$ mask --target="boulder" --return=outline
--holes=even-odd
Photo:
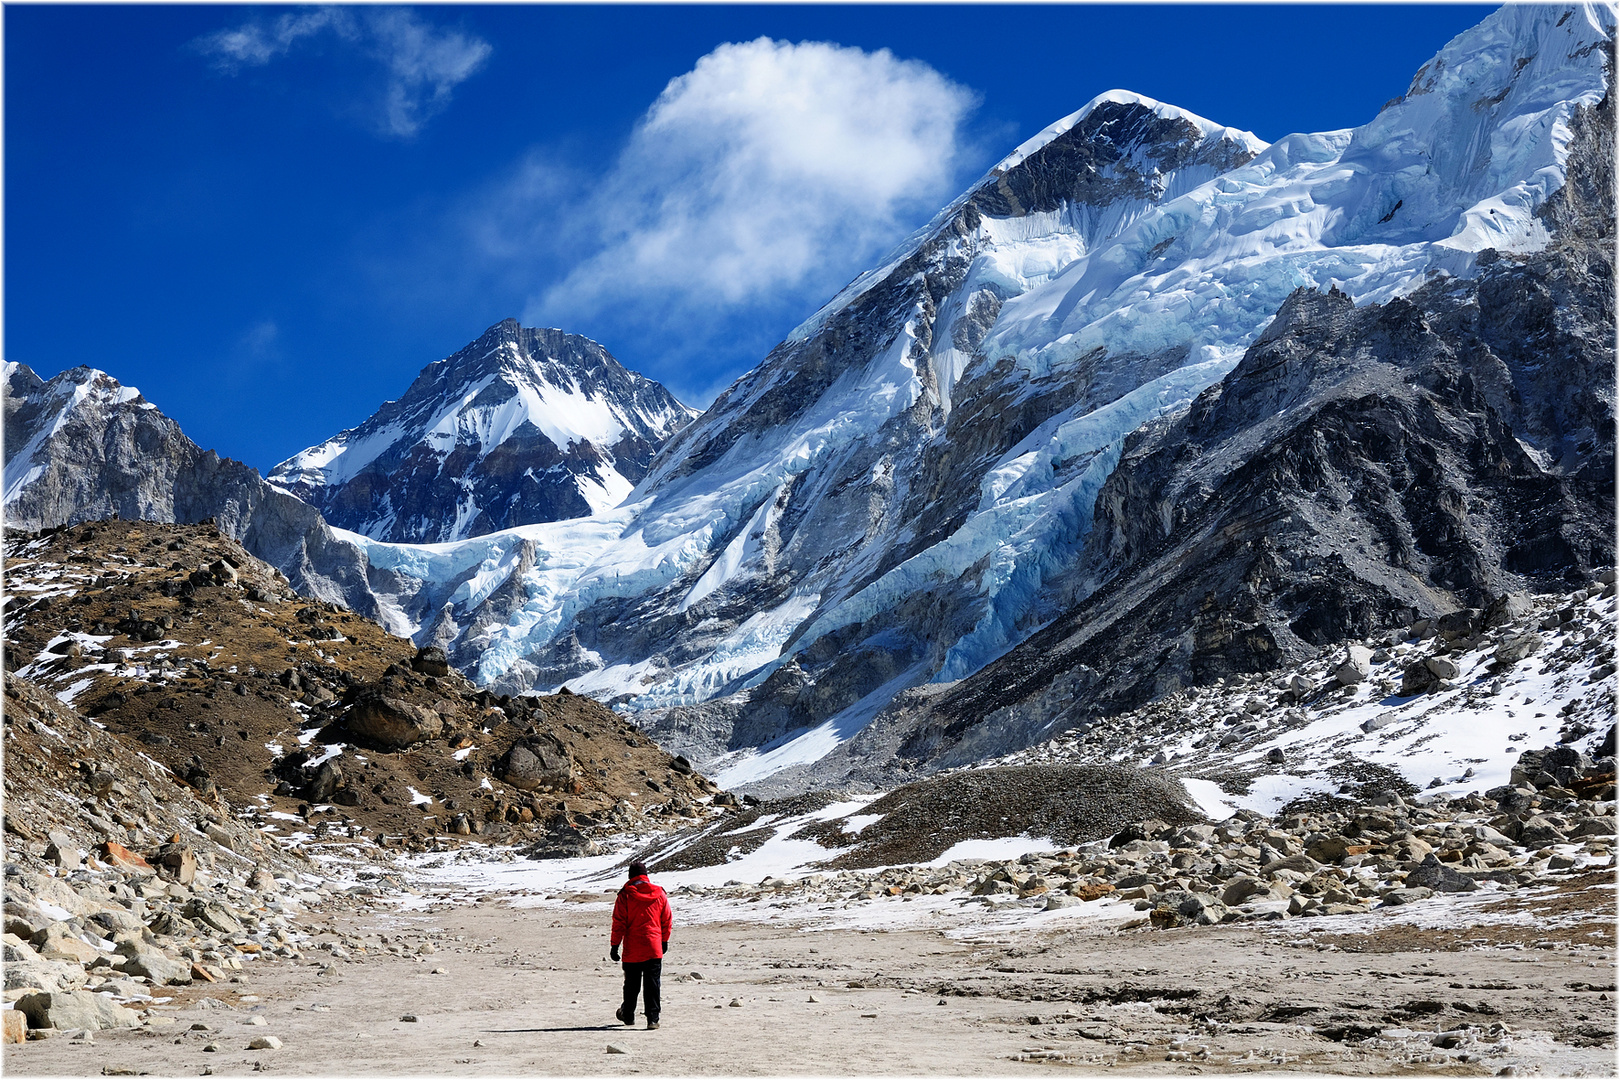
[[[1493,654],[1493,663],[1503,666],[1511,666],[1526,658],[1539,650],[1542,645],[1542,637],[1534,631],[1507,637],[1498,644]]]
[[[80,990],[26,994],[15,1003],[15,1008],[26,1016],[30,1027],[41,1028],[98,1030],[139,1026],[140,1018],[135,1011],[116,1005],[109,996]]]
[[[197,898],[185,907],[185,916],[195,922],[211,927],[220,933],[229,935],[242,932],[243,928],[230,908],[219,902]]]
[[[437,677],[447,677],[452,671],[445,650],[438,646],[430,645],[419,649],[410,662],[411,668],[421,674]]]
[[[1115,886],[1105,882],[1084,882],[1071,886],[1069,890],[1071,895],[1082,901],[1092,901],[1115,892]]]
[[[53,830],[47,833],[48,846],[45,852],[45,858],[66,870],[78,869],[82,864],[83,855],[70,837],[59,831]]]
[[[1566,843],[1567,839],[1563,832],[1546,817],[1538,815],[1525,820],[1519,832],[1518,842],[1526,848],[1537,849],[1551,845]]]
[[[1280,871],[1290,871],[1307,875],[1312,875],[1323,868],[1321,864],[1306,854],[1299,854],[1269,862],[1261,867],[1261,873],[1270,876]]]
[[[558,788],[567,785],[573,777],[573,764],[566,749],[553,735],[528,736],[516,742],[498,762],[495,771],[497,776],[510,785],[520,790],[532,791],[542,787]]]
[[[99,857],[116,869],[128,875],[139,877],[152,877],[155,873],[154,868],[141,856],[114,841],[108,840],[102,844],[98,850]]]
[[[1468,608],[1454,611],[1442,616],[1435,622],[1434,627],[1440,637],[1447,641],[1470,638],[1477,634],[1481,626],[1482,612],[1478,609]]]
[[[93,945],[83,940],[70,923],[56,923],[37,934],[32,941],[33,946],[43,959],[67,961],[82,964],[90,964],[100,955],[100,951]]]
[[[1256,896],[1268,894],[1269,886],[1249,876],[1240,876],[1228,882],[1221,896],[1222,902],[1229,906],[1239,905]]]
[[[1435,686],[1438,681],[1435,675],[1424,662],[1419,661],[1409,664],[1405,667],[1399,694],[1403,696],[1413,696],[1425,693]]]
[[[1521,593],[1511,593],[1495,598],[1486,608],[1482,617],[1483,626],[1487,628],[1501,627],[1531,614],[1532,606],[1528,597]]]
[[[1460,674],[1460,668],[1456,663],[1448,658],[1439,656],[1432,656],[1424,659],[1424,665],[1438,680],[1455,680]]]
[[[1475,891],[1479,887],[1473,879],[1459,873],[1441,863],[1432,851],[1427,855],[1419,865],[1407,874],[1406,885],[1410,888],[1425,888],[1437,892],[1449,893]]]
[[[443,731],[443,722],[437,713],[376,691],[361,693],[345,713],[343,723],[346,730],[358,739],[386,750],[398,750],[438,736]]]
[[[165,879],[183,885],[189,885],[194,879],[196,871],[196,856],[194,851],[189,845],[178,843],[166,843],[159,848],[153,858],[158,874]]]
[[[15,1009],[5,1009],[0,1015],[0,1020],[3,1020],[3,1037],[0,1042],[7,1043],[21,1043],[26,1040],[27,1026],[27,1020],[24,1014]]]
[[[154,949],[134,947],[129,952],[121,968],[126,974],[145,977],[155,986],[168,985],[189,985],[192,981],[191,963],[173,959]]]
[[[326,803],[342,785],[345,779],[342,768],[334,758],[324,761],[312,771],[303,792],[303,797],[312,803]]]
[[[1342,686],[1354,686],[1365,680],[1371,669],[1372,650],[1362,645],[1350,645],[1344,656],[1334,670],[1333,676]]]
[[[1434,894],[1431,889],[1424,887],[1408,887],[1391,889],[1383,893],[1381,898],[1384,904],[1390,906],[1400,906],[1428,898]]]
[[[143,927],[141,920],[131,911],[115,905],[104,909],[89,918],[90,929],[107,937],[123,931],[133,931],[138,933]]]

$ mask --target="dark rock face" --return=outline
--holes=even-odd
[[[363,559],[355,548],[337,539],[316,510],[266,483],[252,467],[198,448],[177,425],[135,391],[94,368],[76,367],[45,382],[24,364],[8,364],[5,388],[5,513],[7,528],[28,531],[114,517],[186,524],[214,518],[219,530],[283,572],[298,592],[343,604],[363,614],[377,614]]]
[[[271,481],[317,507],[331,523],[384,541],[434,542],[475,536],[515,526],[587,516],[595,505],[610,505],[645,475],[654,453],[693,416],[661,385],[627,370],[597,342],[555,329],[526,328],[505,319],[455,355],[427,366],[400,400],[388,402],[365,422],[280,464],[270,475]]]
[[[999,218],[1058,210],[1067,203],[1104,206],[1123,198],[1154,202],[1166,193],[1165,177],[1194,166],[1208,166],[1218,173],[1242,166],[1255,157],[1253,150],[1230,140],[1206,140],[1191,121],[1161,116],[1136,104],[1106,100],[1087,114],[1081,121],[972,196],[972,203],[979,212]]]

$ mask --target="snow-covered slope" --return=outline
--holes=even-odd
[[[269,480],[320,509],[333,524],[380,539],[413,542],[458,540],[524,524],[587,516],[619,504],[643,475],[655,451],[694,415],[659,384],[625,369],[599,343],[557,330],[524,328],[507,319],[453,356],[425,367],[401,400],[389,402],[363,423],[281,463]]]
[[[741,751],[754,778],[823,755],[848,739],[904,687],[967,677],[1021,642],[1095,586],[1076,566],[1099,498],[1130,434],[1186,405],[1233,369],[1294,289],[1339,287],[1362,305],[1404,294],[1440,275],[1471,275],[1479,252],[1531,252],[1550,238],[1539,211],[1564,181],[1572,118],[1604,97],[1613,14],[1600,5],[1505,8],[1447,46],[1375,120],[1359,129],[1288,137],[1274,146],[1131,93],[1107,93],[1019,148],[880,266],[852,283],[667,445],[626,502],[583,523],[536,526],[423,550],[365,541],[375,580],[420,638],[446,644],[477,679],[509,689],[566,684],[639,710],[661,739],[706,761]]]
[[[1247,342],[1294,288],[1336,286],[1362,303],[1401,295],[1435,273],[1466,274],[1480,251],[1525,252],[1542,248],[1549,236],[1536,212],[1563,183],[1570,119],[1578,105],[1594,106],[1606,91],[1603,42],[1612,35],[1613,11],[1602,5],[1512,5],[1455,39],[1415,75],[1406,93],[1362,128],[1286,136],[1250,163],[1140,219],[1110,243],[1007,306],[984,348],[988,357],[1013,356],[1036,370],[1068,362],[1098,347],[1147,353],[1173,345],[1222,348]]]

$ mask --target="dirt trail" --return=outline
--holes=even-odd
[[[434,912],[361,916],[352,925],[375,933],[443,928],[446,944],[434,955],[339,964],[325,976],[315,964],[268,967],[243,986],[206,987],[175,999],[177,1024],[158,1031],[103,1031],[88,1046],[63,1036],[4,1048],[7,1073],[75,1075],[131,1070],[167,1075],[274,1073],[302,1075],[719,1074],[1014,1074],[1026,1071],[1275,1072],[1495,1074],[1504,1067],[1556,1075],[1613,1075],[1614,953],[1607,945],[1450,951],[1413,929],[1394,951],[1354,952],[1315,943],[1299,924],[1132,932],[1025,930],[957,940],[931,930],[819,930],[763,921],[679,926],[665,969],[663,1027],[654,1033],[613,1022],[620,975],[606,958],[606,905],[573,903],[518,909],[487,901]],[[280,1038],[280,1050],[245,1050],[261,1034]],[[1461,1028],[1457,1046],[1436,1048],[1434,1033]],[[235,1008],[201,1008],[202,996],[235,1002]]]

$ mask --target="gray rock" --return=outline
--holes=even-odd
[[[30,1028],[42,1028],[97,1030],[139,1026],[140,1020],[138,1013],[115,1004],[108,996],[80,990],[37,993],[23,996],[14,1005],[27,1016]]]
[[[1455,680],[1460,674],[1460,668],[1455,662],[1446,657],[1432,656],[1424,659],[1424,666],[1439,680]]]
[[[134,949],[130,952],[122,965],[122,970],[127,974],[146,977],[155,985],[188,985],[193,981],[190,962],[173,959],[154,949]]]
[[[1312,875],[1322,869],[1322,864],[1305,854],[1298,854],[1269,862],[1261,867],[1261,873],[1268,876],[1273,875],[1279,871],[1290,871],[1308,875]]]
[[[1391,906],[1399,906],[1430,898],[1433,894],[1433,890],[1426,887],[1409,887],[1388,890],[1381,894],[1381,898],[1384,904]]]
[[[1499,665],[1512,665],[1539,651],[1543,643],[1540,635],[1532,631],[1507,637],[1500,642],[1493,653],[1493,661]]]
[[[185,909],[186,916],[192,920],[227,935],[241,933],[243,929],[234,912],[221,902],[204,899],[199,897],[191,902]]]
[[[1228,906],[1237,906],[1258,895],[1269,894],[1269,886],[1249,876],[1240,876],[1229,881],[1222,893],[1221,901]]]
[[[1347,647],[1345,654],[1332,673],[1339,685],[1350,686],[1356,685],[1365,680],[1371,669],[1372,650],[1362,645],[1352,645]]]
[[[356,738],[387,750],[401,750],[424,740],[437,737],[443,731],[443,721],[437,713],[371,689],[362,693],[345,713],[342,722],[346,730]]]
[[[1519,832],[1518,842],[1526,848],[1537,849],[1556,844],[1566,843],[1568,839],[1563,832],[1546,817],[1538,815],[1525,820]]]
[[[187,887],[198,873],[198,858],[190,844],[165,844],[158,848],[156,857],[152,857],[152,866],[156,866],[160,877]]]
[[[83,855],[73,840],[64,833],[54,830],[47,833],[48,846],[45,853],[45,858],[66,870],[78,869],[82,865]]]
[[[1436,686],[1438,681],[1433,671],[1423,661],[1416,661],[1409,664],[1404,668],[1400,691],[1401,696],[1412,696],[1425,693]]]
[[[524,738],[515,743],[496,766],[495,774],[508,784],[521,790],[531,791],[543,787],[563,787],[573,777],[573,763],[568,751],[554,736],[544,734]]]
[[[1457,872],[1444,864],[1431,852],[1406,877],[1406,885],[1410,888],[1426,888],[1436,892],[1450,893],[1476,891],[1479,886],[1473,879]]]
[[[444,649],[434,644],[420,648],[411,661],[411,668],[421,674],[437,677],[446,677],[451,673],[452,669]]]

